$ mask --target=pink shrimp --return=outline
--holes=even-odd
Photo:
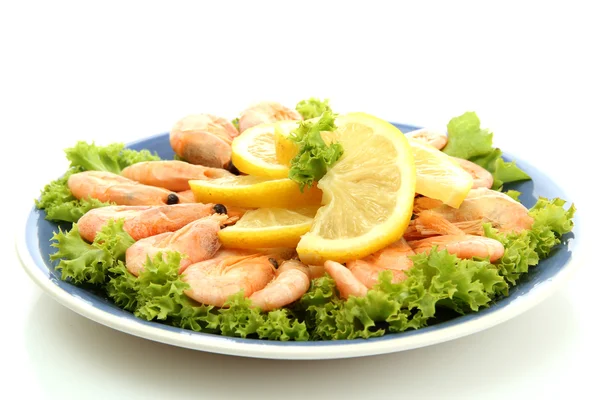
[[[182,254],[179,273],[183,272],[189,265],[211,258],[221,246],[217,236],[222,224],[226,223],[228,216],[221,214],[215,214],[192,222],[173,232],[167,232],[141,239],[128,248],[126,252],[126,268],[137,277],[144,267],[147,257],[154,258],[158,252],[176,251]]]
[[[82,216],[77,223],[81,237],[91,243],[96,235],[109,220],[124,219],[123,229],[131,235],[135,241],[166,232],[173,232],[196,220],[223,211],[214,204],[192,203],[194,204],[183,204],[159,206],[110,206],[93,209]]]
[[[365,285],[369,290],[379,282],[379,276],[382,271],[392,271],[392,282],[396,283],[406,279],[405,271],[411,268],[413,264],[409,256],[415,254],[413,250],[403,238],[379,251],[362,259],[347,262],[347,267],[357,279]]]
[[[306,265],[297,260],[287,260],[282,263],[277,270],[274,279],[270,282],[264,288],[254,292],[249,298],[252,302],[254,306],[258,307],[263,311],[269,311],[283,307],[290,304],[299,299],[302,295],[306,293],[310,286],[309,271]]]
[[[283,120],[302,120],[302,117],[296,110],[288,108],[276,102],[265,101],[259,103],[253,104],[242,112],[239,119],[239,127],[240,133],[254,126],[265,123],[271,123]]]
[[[153,186],[164,188],[173,191],[185,191],[190,189],[189,180],[205,180],[233,175],[227,170],[220,168],[212,168],[181,161],[173,160],[165,160],[161,161],[150,161],[137,163],[125,168],[120,174],[126,177],[143,184]]]
[[[471,175],[473,179],[473,183],[472,188],[477,188],[484,187],[490,189],[493,185],[494,179],[491,173],[482,167],[468,160],[456,157],[452,157],[461,167],[463,169]]]
[[[231,122],[223,118],[208,114],[196,114],[187,116],[178,121],[170,131],[170,144],[175,153],[189,163],[202,165],[215,168],[225,168],[230,164],[231,158],[231,144],[234,138],[238,136],[239,132]]]
[[[110,202],[119,205],[155,205],[176,204],[179,199],[174,193],[166,189],[145,185],[120,175],[104,171],[85,171],[69,176],[67,183],[69,188],[74,197],[81,199],[93,198],[105,202]]]
[[[191,190],[184,190],[186,191],[181,191],[176,193],[179,199],[179,204],[188,203],[196,203],[195,195],[194,194]]]
[[[441,202],[423,197],[416,198],[414,204],[414,212],[418,214],[424,210],[429,209],[435,211],[451,222],[455,223],[479,221],[484,222],[490,222],[496,228],[503,232],[519,232],[525,229],[530,229],[533,223],[533,218],[528,214],[529,210],[523,205],[510,197],[504,193],[484,188],[472,189],[458,209],[442,204]]]
[[[504,253],[504,246],[498,241],[494,239],[486,237],[462,234],[460,235],[444,235],[431,237],[415,241],[407,242],[416,253],[429,253],[435,245],[438,251],[444,250],[444,249],[460,258],[466,259],[474,257],[483,258],[489,258],[490,262],[494,262],[502,257]]]
[[[405,136],[409,138],[421,141],[434,147],[441,151],[446,145],[448,140],[446,135],[439,133],[433,131],[425,128],[424,128],[406,133]]]
[[[362,297],[366,296],[368,289],[350,270],[340,263],[329,260],[324,263],[324,269],[334,280],[341,297],[345,299],[349,298],[351,296]]]
[[[430,210],[421,213],[418,218],[420,223],[429,231],[440,235],[419,240],[407,242],[416,253],[429,252],[434,245],[440,251],[445,249],[450,253],[454,254],[460,258],[469,258],[473,257],[484,258],[490,257],[491,263],[502,257],[504,253],[504,246],[498,241],[491,238],[466,234],[460,229],[437,212]]]
[[[228,298],[243,289],[245,298],[264,288],[275,277],[275,268],[273,264],[280,261],[270,255],[249,250],[227,249],[221,249],[211,259],[192,264],[182,273],[182,279],[190,285],[190,289],[184,292],[187,296],[202,304],[223,307]]]

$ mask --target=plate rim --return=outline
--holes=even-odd
[[[491,313],[460,323],[435,330],[408,336],[400,336],[382,341],[369,341],[361,338],[342,343],[320,341],[316,346],[296,345],[292,342],[286,342],[284,347],[278,342],[265,340],[263,344],[256,341],[244,343],[242,338],[231,338],[226,336],[206,334],[191,331],[187,334],[170,331],[161,327],[159,322],[154,326],[148,326],[130,318],[123,318],[100,309],[59,287],[40,269],[28,250],[27,239],[27,221],[36,210],[35,205],[29,208],[15,235],[16,252],[22,267],[30,278],[47,294],[62,305],[74,312],[95,322],[124,333],[160,343],[196,350],[226,355],[268,359],[301,360],[317,360],[351,358],[400,352],[442,343],[477,333],[505,322],[531,309],[542,302],[559,289],[574,273],[582,264],[582,220],[579,209],[574,218],[575,227],[573,232],[577,231],[577,252],[573,251],[569,259],[554,276],[541,282],[523,295],[517,297],[504,307]],[[165,134],[160,133],[128,143],[128,147]],[[561,183],[548,177],[558,190],[566,194]]]

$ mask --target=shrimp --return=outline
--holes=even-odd
[[[278,260],[271,255],[248,250],[232,249],[220,249],[213,258],[189,265],[182,275],[182,280],[188,283],[190,288],[183,292],[189,297],[203,304],[219,307],[223,307],[228,298],[243,289],[245,298],[264,288],[275,276],[275,268],[270,259]]]
[[[263,311],[269,311],[286,306],[299,299],[302,295],[306,293],[310,286],[309,271],[307,266],[297,260],[287,260],[282,263],[276,271],[275,278],[262,289],[255,292],[249,297],[254,306],[258,307]]]
[[[347,267],[357,279],[365,285],[369,290],[379,282],[379,276],[382,271],[388,270],[392,272],[392,282],[396,283],[406,279],[405,271],[413,266],[412,260],[408,256],[416,254],[408,244],[405,239],[401,239],[379,251],[362,259],[348,262]]]
[[[471,189],[467,196],[458,209],[445,205],[438,201],[421,197],[415,199],[414,208],[414,212],[418,214],[427,209],[434,210],[448,220],[453,223],[481,221],[481,223],[490,222],[492,226],[503,232],[519,232],[526,229],[530,229],[533,223],[533,218],[528,214],[529,210],[523,205],[510,197],[504,193],[485,188]]]
[[[446,135],[435,132],[426,128],[422,128],[417,130],[406,133],[405,136],[409,138],[421,141],[434,147],[439,150],[441,150],[446,146],[448,139]]]
[[[81,237],[89,242],[93,242],[96,235],[109,220],[124,219],[123,228],[135,241],[166,232],[173,232],[198,219],[217,213],[223,213],[223,205],[194,203],[192,204],[183,204],[159,206],[110,206],[93,209],[84,214],[77,223]]]
[[[239,127],[240,133],[254,126],[265,123],[272,123],[283,120],[302,120],[302,117],[296,110],[288,108],[276,102],[265,101],[251,105],[241,113],[239,120]]]
[[[504,246],[497,240],[490,238],[466,234],[460,229],[437,212],[429,210],[421,213],[418,218],[423,226],[430,231],[441,235],[414,241],[409,241],[408,244],[416,253],[429,252],[433,246],[437,246],[438,250],[446,249],[449,253],[454,254],[460,258],[469,258],[474,257],[485,258],[489,257],[491,263],[502,257],[504,253]]]
[[[438,251],[444,250],[444,249],[460,258],[466,259],[472,257],[485,258],[489,257],[491,263],[501,258],[504,254],[504,246],[498,241],[494,239],[486,237],[471,235],[462,234],[458,235],[444,235],[431,237],[415,241],[409,241],[408,243],[413,250],[417,253],[429,253],[435,245]]]
[[[238,136],[239,132],[231,122],[223,118],[210,114],[197,114],[186,116],[177,122],[170,131],[170,145],[176,154],[191,164],[197,164],[215,168],[224,168],[230,164],[231,158],[231,144],[234,138]]]
[[[473,183],[472,188],[477,188],[484,187],[490,189],[493,185],[494,179],[491,173],[484,168],[468,160],[457,157],[452,157],[461,167],[461,168],[467,172],[471,175],[473,179]]]
[[[162,161],[154,161],[140,162],[127,167],[121,172],[121,175],[138,182],[147,185],[159,187],[176,192],[190,190],[189,180],[206,180],[228,176],[234,176],[229,171],[219,168],[212,168],[176,160],[164,160]]]
[[[143,270],[147,257],[154,258],[157,252],[176,251],[182,254],[179,273],[183,272],[189,265],[211,258],[220,247],[218,232],[229,217],[222,214],[213,215],[193,221],[174,232],[167,232],[141,239],[136,242],[126,250],[126,267],[133,275],[138,276]]]
[[[329,260],[324,263],[324,269],[334,280],[341,297],[345,299],[349,298],[351,296],[362,297],[366,296],[368,289],[350,270],[340,263]]]
[[[176,204],[179,200],[176,194],[166,189],[145,185],[114,173],[103,171],[83,171],[85,172],[75,173],[69,177],[67,183],[71,192],[76,199],[94,198],[104,202],[116,203],[118,205],[155,205]]]

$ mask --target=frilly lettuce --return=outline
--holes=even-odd
[[[447,125],[448,137],[448,142],[442,151],[449,155],[469,160],[479,165],[489,171],[494,178],[493,189],[499,189],[506,183],[531,179],[526,173],[517,166],[515,162],[507,162],[502,159],[502,153],[500,149],[493,147],[492,143],[493,137],[493,133],[486,129],[481,128],[479,119],[475,112],[467,112],[459,116],[452,118]]]
[[[290,164],[289,178],[299,184],[302,192],[306,187],[311,185],[323,177],[327,171],[327,168],[331,166],[342,156],[343,152],[342,146],[338,143],[334,143],[328,146],[323,139],[321,135],[321,131],[331,131],[335,130],[335,115],[328,111],[326,111],[317,122],[309,121],[302,121],[297,128],[290,135],[290,140],[299,144],[299,152],[292,160]]]
[[[103,284],[107,277],[107,272],[120,260],[124,260],[126,249],[135,242],[128,233],[123,230],[123,220],[115,221],[111,219],[100,231],[91,245],[81,238],[77,224],[73,223],[71,231],[64,232],[59,227],[59,232],[54,234],[51,240],[55,241],[50,245],[59,249],[49,257],[53,261],[59,260],[56,269],[61,271],[61,278],[77,284],[87,283],[92,284]]]
[[[392,284],[390,271],[382,273],[378,284],[362,298],[352,297],[346,300],[340,297],[333,279],[327,275],[312,281],[309,290],[296,302],[285,308],[264,313],[240,292],[230,297],[223,308],[202,305],[187,297],[184,292],[190,287],[178,273],[181,256],[178,252],[160,253],[146,261],[144,269],[137,278],[127,271],[123,262],[125,251],[134,241],[123,230],[122,221],[112,221],[98,234],[94,243],[88,244],[79,237],[76,223],[68,233],[61,232],[55,235],[57,252],[51,256],[53,260],[60,259],[58,269],[62,270],[62,279],[68,279],[77,284],[91,283],[103,286],[107,294],[119,307],[131,311],[139,318],[151,321],[159,321],[190,330],[239,337],[272,340],[332,340],[377,337],[387,333],[418,329],[437,322],[445,316],[476,312],[491,305],[495,300],[509,294],[510,287],[542,259],[548,256],[564,234],[572,231],[575,206],[564,209],[565,201],[558,199],[550,200],[542,197],[530,211],[534,221],[532,229],[510,234],[500,233],[488,224],[484,226],[485,234],[502,242],[505,246],[505,255],[494,264],[484,259],[460,259],[444,250],[412,256],[414,267],[407,271],[407,280]]]
[[[303,118],[305,120],[314,118],[319,117],[326,112],[333,112],[329,104],[329,99],[320,100],[317,98],[312,97],[306,100],[302,100],[298,102],[295,108],[300,114]]]

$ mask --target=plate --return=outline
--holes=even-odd
[[[17,250],[24,269],[36,284],[57,301],[72,310],[94,321],[117,330],[143,338],[176,346],[209,352],[247,357],[281,359],[323,359],[346,358],[397,352],[431,345],[470,335],[506,321],[524,312],[542,301],[555,291],[573,271],[576,265],[574,254],[579,254],[575,248],[581,240],[574,240],[579,231],[579,221],[576,215],[574,219],[575,226],[572,232],[564,236],[564,244],[560,244],[552,256],[542,261],[523,278],[518,285],[511,289],[509,296],[476,313],[462,316],[417,330],[385,335],[377,338],[333,341],[283,342],[228,337],[185,330],[156,322],[150,322],[136,318],[132,313],[122,310],[103,297],[61,280],[49,258],[49,254],[56,250],[49,244],[57,225],[44,219],[44,212],[32,207],[17,235]],[[514,161],[531,176],[533,180],[516,184],[511,187],[522,192],[521,199],[525,206],[531,207],[539,196],[551,198],[558,197],[572,202],[557,184],[524,160],[516,159],[505,153],[505,160]],[[168,132],[130,143],[127,147],[138,150],[145,149],[157,152],[162,159],[173,159],[173,153],[169,145]],[[402,131],[406,133],[419,128],[413,126],[393,123]]]

